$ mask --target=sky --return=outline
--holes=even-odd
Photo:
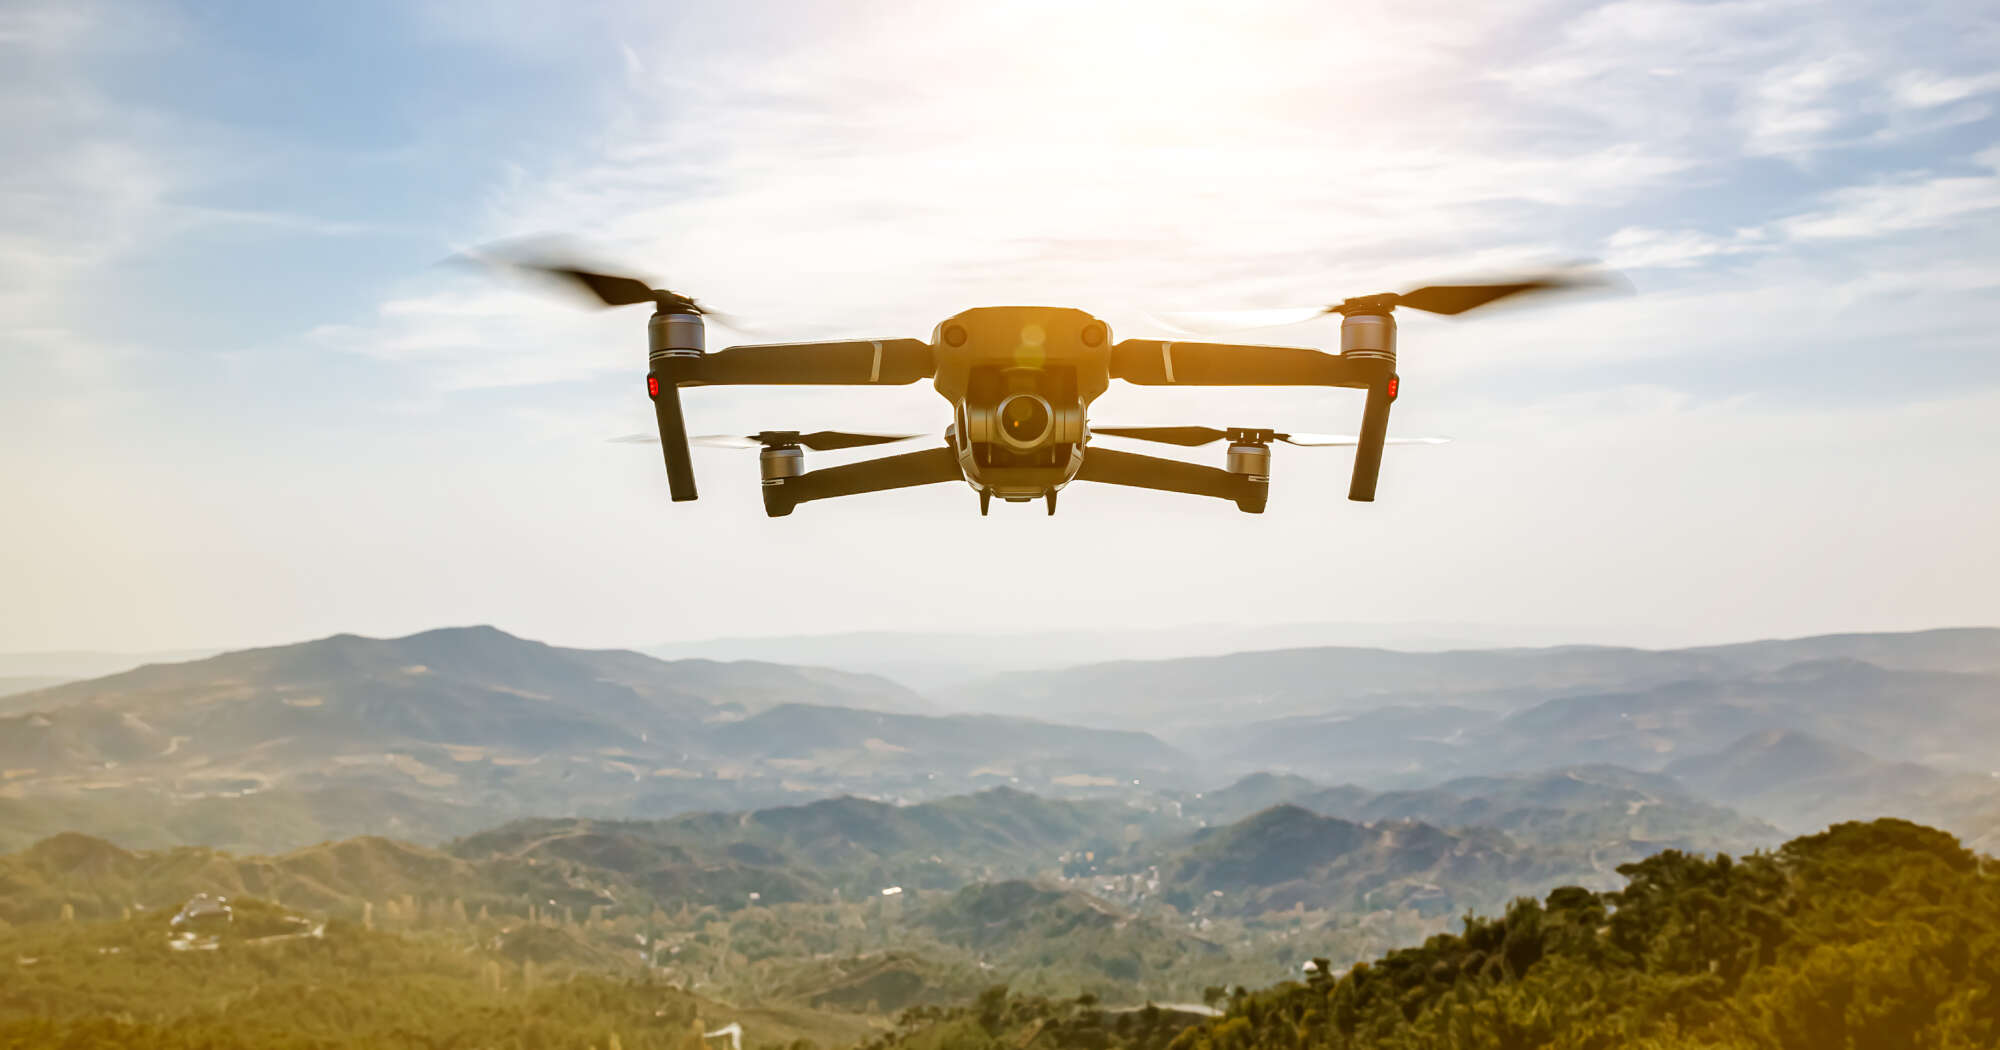
[[[0,18],[0,650],[221,648],[482,622],[566,645],[639,645],[716,636],[1323,622],[1554,623],[1641,645],[2000,622],[2000,9],[1987,2],[1777,0],[1467,3],[918,2],[196,4],[5,0]],[[711,328],[710,342],[919,335],[968,306],[1035,302],[1088,308],[1123,336],[1164,336],[1160,312],[1301,305],[1580,258],[1621,272],[1631,289],[1446,320],[1405,313],[1394,434],[1450,436],[1452,445],[1389,449],[1377,503],[1346,502],[1348,450],[1279,448],[1265,516],[1218,502],[1077,483],[1054,518],[946,485],[818,503],[766,520],[749,452],[697,449],[700,502],[671,505],[656,449],[607,441],[652,426],[643,388],[645,310],[595,311],[442,259],[496,240],[555,234],[756,323],[754,336]],[[693,432],[834,428],[942,431],[950,409],[923,383],[889,390],[699,389],[684,398]],[[1360,406],[1354,392],[1116,388],[1094,405],[1092,420],[1351,432]],[[1337,348],[1337,325],[1313,321],[1255,338]]]

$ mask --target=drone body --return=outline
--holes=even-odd
[[[1107,323],[1080,309],[1010,305],[966,310],[939,323],[930,337],[735,346],[708,353],[703,317],[719,316],[685,295],[653,288],[643,281],[545,261],[512,264],[581,285],[607,307],[650,302],[648,393],[653,403],[673,501],[697,498],[680,397],[681,388],[714,385],[907,385],[928,379],[953,409],[942,447],[807,471],[804,450],[852,448],[916,436],[769,431],[724,442],[758,448],[766,514],[783,517],[807,501],[961,480],[977,491],[983,515],[995,496],[1010,503],[1042,499],[1053,515],[1058,491],[1078,480],[1231,500],[1244,513],[1262,513],[1268,500],[1270,443],[1355,446],[1349,500],[1373,501],[1391,406],[1398,393],[1396,307],[1453,315],[1513,295],[1600,281],[1558,274],[1497,284],[1426,286],[1407,293],[1366,296],[1306,310],[1297,320],[1333,313],[1342,316],[1340,353],[1301,347],[1147,339],[1114,340]],[[1361,424],[1356,437],[1317,437],[1258,428],[1090,427],[1088,409],[1114,379],[1143,386],[1312,386],[1352,388],[1366,392]],[[1098,447],[1093,434],[1195,446],[1228,439],[1224,466],[1216,467]]]
[[[729,384],[908,385],[929,378],[954,411],[941,448],[808,472],[804,468],[805,447],[849,447],[897,437],[769,432],[757,435],[766,512],[781,517],[805,501],[963,479],[980,494],[982,513],[994,497],[1011,503],[1042,499],[1053,514],[1057,491],[1078,480],[1210,496],[1233,501],[1243,512],[1262,513],[1268,497],[1270,442],[1286,437],[1269,430],[1205,431],[1192,441],[1182,428],[1102,428],[1098,432],[1192,445],[1229,437],[1225,468],[1217,468],[1092,446],[1088,406],[1116,379],[1143,385],[1316,385],[1356,387],[1369,392],[1360,439],[1310,442],[1358,446],[1352,499],[1372,501],[1389,406],[1396,396],[1393,319],[1385,314],[1349,318],[1353,346],[1338,356],[1307,348],[1138,339],[1113,342],[1107,323],[1077,308],[1016,306],[969,309],[938,324],[930,341],[899,339],[739,346],[705,354],[700,313],[667,309],[653,315],[648,381],[674,500],[692,500],[696,494],[678,392],[681,387]]]

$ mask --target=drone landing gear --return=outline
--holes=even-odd
[[[1045,496],[1046,501],[1047,515],[1051,516],[1055,515],[1057,502],[1057,491],[1051,490]]]
[[[993,495],[991,490],[981,489],[978,494],[981,516],[989,516],[991,503]],[[1057,492],[1051,491],[1045,494],[1045,501],[1048,515],[1054,515],[1057,501]],[[1028,502],[1032,497],[1022,496],[1020,497],[1006,497],[1005,502]]]

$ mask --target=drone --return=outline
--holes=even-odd
[[[1603,282],[1579,272],[1527,275],[1503,283],[1423,286],[1407,292],[1362,296],[1299,312],[1279,325],[1332,314],[1342,317],[1339,354],[1307,347],[1150,339],[1114,340],[1108,323],[1078,308],[1001,305],[968,309],[937,323],[930,338],[861,339],[742,345],[707,351],[705,317],[740,331],[743,327],[686,295],[653,287],[643,280],[549,260],[514,259],[508,265],[555,277],[610,307],[649,304],[647,382],[672,501],[694,501],[697,491],[681,402],[684,388],[730,385],[908,385],[929,379],[954,412],[940,447],[807,471],[804,452],[848,449],[915,439],[924,435],[772,430],[751,435],[698,435],[694,443],[758,449],[764,509],[769,517],[788,516],[802,503],[917,486],[964,481],[976,491],[982,516],[995,498],[1012,504],[1041,500],[1053,516],[1059,491],[1078,481],[1202,496],[1233,502],[1242,513],[1261,514],[1267,508],[1272,444],[1355,447],[1348,499],[1373,502],[1385,444],[1441,444],[1443,439],[1386,437],[1391,407],[1398,397],[1396,308],[1453,316],[1513,296]],[[1087,411],[1114,379],[1139,386],[1250,386],[1339,387],[1366,391],[1359,432],[1353,436],[1302,434],[1255,427],[1092,426]],[[1191,447],[1227,441],[1223,467],[1125,452],[1093,443],[1101,435]],[[651,434],[612,440],[652,442]]]

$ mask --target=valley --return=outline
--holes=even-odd
[[[181,904],[203,893],[320,933],[296,946],[213,943],[218,954],[380,951],[453,963],[480,1009],[519,1009],[559,984],[643,997],[692,1025],[739,1017],[752,1044],[803,1039],[838,1045],[898,1038],[891,1019],[946,1018],[993,987],[1086,1011],[1219,1002],[1218,993],[1294,980],[1310,960],[1335,971],[1461,930],[1466,914],[1497,915],[1558,889],[1615,894],[1635,867],[1667,854],[1755,856],[1841,820],[1902,816],[1936,825],[1989,852],[2000,832],[2000,782],[1978,767],[2000,733],[1992,716],[2000,631],[1845,637],[1666,652],[1582,648],[1430,653],[1314,649],[996,674],[946,699],[864,672],[552,647],[482,626],[378,640],[348,636],[149,666],[16,695],[0,729],[0,930],[28,963],[83,945],[137,955]]]

